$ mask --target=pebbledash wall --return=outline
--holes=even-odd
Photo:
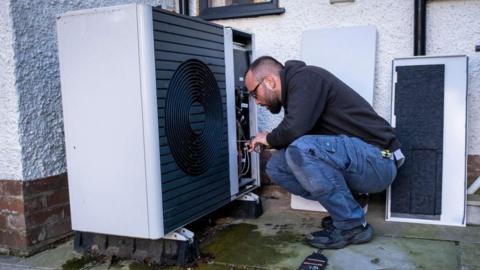
[[[44,1],[12,0],[1,0],[0,5],[0,68],[0,251],[27,255],[42,249],[50,243],[67,236],[71,231],[63,129],[63,122],[56,38],[56,16],[67,11],[136,2],[158,5],[171,10],[175,10],[175,0],[152,0],[148,1],[110,0],[103,1],[89,0]]]
[[[285,8],[285,14],[238,19],[218,20],[214,22],[255,33],[256,50],[257,56],[264,55],[271,55],[283,62],[289,59],[299,59],[302,32],[308,29],[371,25],[377,27],[377,49],[375,73],[375,85],[373,106],[380,115],[388,120],[391,107],[391,64],[393,59],[399,57],[408,57],[413,55],[413,40],[414,0],[357,0],[353,2],[330,4],[330,0],[279,0],[279,6]],[[467,108],[468,112],[468,178],[470,182],[480,175],[480,52],[475,52],[475,45],[480,45],[480,0],[433,0],[427,2],[427,22],[426,55],[458,55],[463,54],[469,57],[469,74],[468,78],[469,88]],[[272,115],[264,109],[260,109],[259,120],[259,129],[270,130],[276,126],[281,119],[281,115]],[[191,0],[191,7],[197,7],[198,0]],[[193,14],[198,15],[198,8],[192,10]]]

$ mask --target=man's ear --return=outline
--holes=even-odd
[[[267,75],[264,79],[265,82],[268,83],[269,87],[272,89],[274,89],[276,85],[276,82],[274,76],[270,75]]]

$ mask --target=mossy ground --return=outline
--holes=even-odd
[[[299,253],[298,249],[294,248],[297,245],[302,245],[303,236],[284,230],[280,230],[274,235],[263,236],[258,230],[256,225],[248,224],[231,225],[217,232],[215,236],[215,240],[204,244],[201,248],[202,253],[212,257],[213,264],[201,264],[199,269],[228,269],[228,265],[235,265],[238,267],[263,267],[275,265],[291,257],[298,257]]]
[[[84,256],[80,258],[73,258],[65,262],[62,266],[62,270],[76,270],[84,268],[88,265],[93,263],[97,260],[95,258],[86,256]]]

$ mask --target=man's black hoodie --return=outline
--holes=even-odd
[[[401,147],[396,137],[393,129],[388,122],[378,115],[373,109],[371,105],[352,89],[332,74],[322,68],[313,66],[307,66],[303,61],[286,61],[284,69],[280,72],[281,86],[281,102],[284,109],[284,119],[267,137],[267,142],[273,147],[277,149],[285,148],[296,139],[306,134],[343,135],[360,138],[366,142],[383,149],[394,151]]]

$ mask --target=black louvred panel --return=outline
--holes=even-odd
[[[230,202],[227,116],[226,109],[226,96],[223,27],[193,18],[177,15],[154,7],[153,19],[157,93],[162,181],[162,193],[165,234],[180,227]]]

